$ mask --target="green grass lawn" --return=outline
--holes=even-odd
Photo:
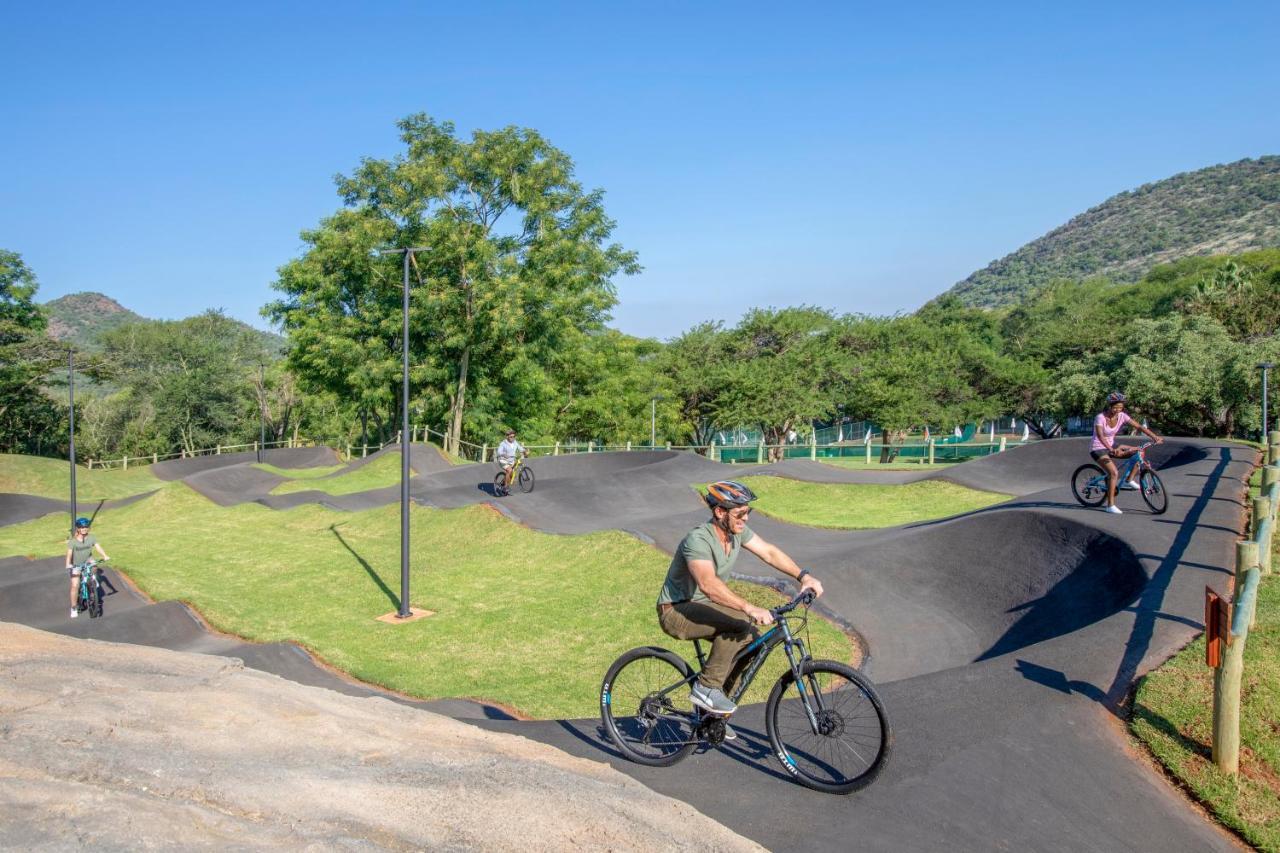
[[[290,479],[304,480],[327,476],[346,467],[345,464],[307,468],[283,468],[265,463],[256,463],[252,466],[270,473]]]
[[[399,484],[401,474],[401,454],[397,451],[389,451],[367,464],[348,473],[321,480],[315,480],[309,475],[285,481],[272,490],[272,494],[283,494],[311,490],[318,490],[333,495],[351,494]],[[288,475],[282,468],[276,471]]]
[[[25,494],[55,498],[67,498],[69,493],[70,469],[66,460],[18,455],[0,454],[0,492]],[[160,487],[163,483],[151,474],[148,465],[137,465],[127,470],[115,469],[88,469],[83,465],[77,465],[77,500],[83,504],[94,500],[120,498],[135,495]]]
[[[1158,669],[1141,680],[1137,688],[1129,727],[1170,773],[1221,820],[1261,850],[1280,851],[1280,575],[1265,576],[1260,584],[1255,627],[1249,631],[1245,650],[1242,689],[1240,774],[1236,781],[1218,772],[1211,759],[1213,672],[1205,666],[1203,635]],[[1280,546],[1273,549],[1273,566],[1280,566]],[[1251,480],[1251,496],[1257,496],[1258,472]]]
[[[942,481],[929,481],[900,485],[840,484],[811,483],[771,476],[754,476],[741,479],[760,497],[753,505],[755,509],[779,520],[818,527],[852,529],[891,526],[944,517],[978,509],[1007,500],[1009,496],[974,490]]]
[[[818,462],[842,468],[866,471],[902,471],[935,470],[952,467],[959,462],[939,462],[931,463],[920,461],[896,461],[882,464],[875,460],[877,455],[873,453],[873,461],[868,464],[863,457],[844,457],[818,458]]]
[[[452,510],[412,507],[412,605],[437,611],[436,616],[409,624],[387,625],[374,619],[395,609],[399,587],[399,508],[394,505],[358,513],[343,513],[309,505],[280,513],[252,503],[221,509],[178,482],[146,499],[102,514],[94,526],[114,564],[156,600],[179,599],[194,605],[216,629],[262,642],[295,641],[357,678],[419,697],[470,697],[496,701],[533,717],[595,717],[599,684],[608,665],[627,648],[654,643],[692,657],[692,645],[666,637],[659,628],[653,606],[670,558],[620,531],[565,537],[531,531],[482,506]],[[63,554],[66,520],[53,514],[28,523],[0,528],[0,556]],[[814,656],[848,660],[856,657],[852,642],[833,626],[815,617],[811,623]],[[737,590],[763,604],[782,599],[767,589],[735,584]],[[774,677],[758,677],[751,701],[763,701]],[[785,659],[777,654],[769,666],[780,667]]]

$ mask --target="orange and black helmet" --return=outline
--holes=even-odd
[[[727,509],[732,509],[746,505],[757,498],[754,492],[746,486],[736,481],[719,481],[709,485],[704,499],[711,508],[717,506]]]

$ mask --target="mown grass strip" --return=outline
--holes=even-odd
[[[986,507],[1005,501],[1009,496],[975,490],[942,481],[927,481],[900,485],[832,484],[813,483],[772,476],[754,476],[741,479],[760,497],[753,508],[779,520],[816,527],[844,529],[862,529],[892,526],[945,517]]]
[[[70,467],[66,460],[7,454],[0,454],[0,492],[59,498],[68,498],[70,489]],[[80,502],[128,497],[161,487],[163,483],[150,473],[149,465],[137,465],[127,470],[117,469],[89,469],[82,464],[77,466],[77,497]]]
[[[309,505],[280,513],[252,503],[221,509],[177,482],[148,499],[103,513],[94,528],[118,566],[155,600],[180,599],[196,607],[216,629],[261,642],[296,641],[330,664],[363,680],[419,697],[468,697],[492,700],[538,718],[596,716],[598,686],[607,666],[625,649],[655,643],[692,658],[692,645],[666,637],[658,627],[654,606],[670,557],[620,532],[561,537],[530,531],[484,506],[447,510],[412,507],[412,605],[438,611],[436,616],[410,624],[388,625],[374,619],[395,609],[400,588],[398,506],[347,514]],[[0,555],[59,555],[65,546],[64,518],[52,516],[0,529]],[[814,656],[849,660],[855,655],[851,641],[832,625],[815,617],[811,623]],[[774,592],[745,584],[735,588],[764,605],[780,600]],[[763,701],[774,677],[768,673],[757,680],[751,701]],[[785,663],[783,656],[774,655],[773,673]]]
[[[1280,577],[1274,574],[1263,579],[1259,588],[1256,623],[1247,636],[1242,687],[1240,775],[1235,780],[1219,772],[1211,759],[1213,675],[1204,662],[1205,651],[1203,635],[1137,684],[1129,728],[1171,775],[1227,825],[1260,850],[1280,851]],[[1251,479],[1251,496],[1257,495],[1258,473]],[[1273,548],[1273,565],[1280,565],[1280,547]]]
[[[344,474],[319,480],[304,478],[287,480],[273,489],[272,494],[283,494],[313,490],[321,491],[331,495],[344,495],[391,486],[400,483],[401,469],[401,456],[399,451],[388,451],[381,456],[358,468]]]

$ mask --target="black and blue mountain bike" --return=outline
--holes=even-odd
[[[88,612],[89,618],[95,618],[103,615],[103,592],[101,582],[98,576],[96,567],[101,561],[90,559],[84,563],[78,566],[80,581],[77,594],[77,611],[82,612]]]
[[[752,657],[730,699],[739,702],[770,653],[781,645],[790,664],[775,683],[765,706],[766,728],[772,752],[792,779],[823,792],[846,794],[869,785],[886,765],[893,737],[883,703],[868,680],[851,667],[833,660],[812,660],[799,634],[805,628],[813,593],[807,590],[789,602],[771,610],[776,623],[739,654]],[[602,723],[612,741],[629,760],[652,766],[669,766],[685,758],[700,745],[719,746],[725,739],[725,718],[704,712],[689,701],[689,689],[697,674],[681,656],[660,647],[640,647],[625,653],[607,670],[600,697]],[[706,665],[700,642],[693,641],[700,666]]]

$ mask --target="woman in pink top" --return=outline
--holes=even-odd
[[[1138,450],[1134,447],[1123,447],[1115,445],[1115,439],[1126,424],[1146,434],[1158,445],[1163,439],[1144,426],[1135,421],[1123,410],[1126,402],[1125,394],[1113,391],[1107,398],[1105,408],[1095,418],[1090,449],[1091,457],[1106,470],[1108,490],[1104,510],[1109,513],[1118,514],[1123,513],[1115,504],[1118,470],[1112,458],[1127,458]],[[1138,489],[1137,483],[1127,482],[1119,488]]]

